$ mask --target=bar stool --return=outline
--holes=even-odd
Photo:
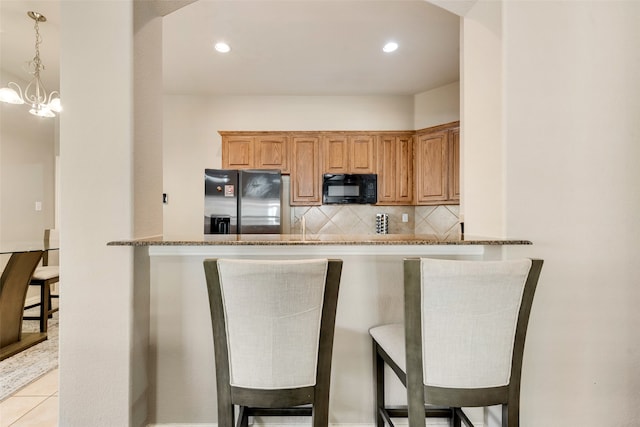
[[[529,316],[543,260],[473,261],[442,260],[422,258],[404,260],[405,324],[382,325],[369,329],[373,339],[374,365],[374,378],[376,386],[376,426],[393,425],[392,417],[408,417],[410,427],[425,426],[425,417],[451,417],[453,427],[473,425],[461,408],[502,405],[502,427],[515,427],[519,425],[520,384],[524,345]],[[388,408],[385,404],[384,365],[388,364],[407,389],[407,408]]]
[[[59,265],[49,265],[49,251],[45,250],[42,259],[42,266],[37,267],[34,273],[29,284],[31,286],[38,286],[40,290],[40,302],[31,304],[24,307],[25,311],[35,307],[40,307],[39,316],[24,316],[24,320],[39,320],[40,328],[40,332],[47,332],[48,326],[48,319],[51,315],[59,310],[60,307],[52,308],[52,298],[59,298],[59,294],[51,294],[52,285],[59,282]],[[53,229],[46,229],[44,235],[44,241],[45,249],[47,249],[53,245],[57,247],[59,244],[59,235],[57,230]]]
[[[47,335],[43,333],[22,333],[23,312],[29,280],[41,259],[43,251],[30,251],[28,252],[13,252],[0,277],[0,360],[3,360],[21,351],[46,339]]]
[[[337,301],[342,265],[342,260],[245,260],[212,259],[204,261],[213,333],[217,389],[218,427],[231,427],[234,421],[235,406],[239,407],[238,426],[248,426],[248,416],[311,416],[313,427],[327,427],[328,423],[331,362]]]

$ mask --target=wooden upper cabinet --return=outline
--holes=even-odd
[[[287,134],[259,134],[248,132],[221,133],[222,137],[222,167],[225,169],[270,169],[279,170],[285,174],[289,174],[290,168],[288,138]]]
[[[449,191],[448,198],[452,201],[460,201],[460,141],[459,137],[460,131],[459,127],[450,130],[448,135],[449,141]]]
[[[447,124],[417,131],[415,145],[415,180],[416,184],[415,195],[416,204],[421,205],[446,204],[458,204],[460,199],[460,153],[459,122],[453,122]]]
[[[413,202],[413,188],[414,184],[413,161],[413,137],[411,136],[396,137],[396,163],[397,167],[396,172],[396,202],[404,204],[408,204]]]
[[[395,180],[397,168],[396,153],[396,138],[393,136],[388,136],[380,136],[377,149],[378,167],[378,204],[395,203],[396,193],[396,184]]]
[[[378,177],[378,205],[419,205],[458,204],[460,199],[460,157],[459,122],[453,122],[415,131],[220,131],[222,138],[222,167],[226,169],[276,169],[285,174],[291,174],[291,192],[290,203],[294,206],[322,205],[322,181],[324,173],[343,174],[347,173],[364,174],[376,173]]]
[[[251,136],[233,136],[231,135],[227,136],[223,135],[222,140],[222,169],[241,169],[252,168],[254,163],[254,138]]]
[[[375,159],[376,145],[376,139],[374,135],[365,134],[361,135],[350,135],[346,133],[334,134],[324,135],[322,140],[323,150],[323,169],[324,173],[333,173],[337,174],[350,173],[375,173],[376,169]]]
[[[378,199],[378,205],[407,205],[412,203],[413,199],[413,140],[411,135],[381,135],[378,140],[377,145]]]
[[[256,136],[254,145],[255,151],[255,168],[260,169],[277,169],[286,174],[290,173],[289,161],[288,137],[285,135],[277,135]]]
[[[418,135],[416,145],[415,153],[416,175],[416,200],[417,204],[431,204],[434,202],[440,202],[448,200],[448,188],[447,186],[448,174],[447,162],[448,158],[448,131],[440,131],[438,132]]]
[[[338,134],[334,135],[325,135],[322,142],[323,164],[324,164],[323,169],[324,173],[341,174],[349,172],[349,154],[348,137],[343,134]]]
[[[356,135],[349,137],[349,156],[350,173],[361,173],[366,174],[371,173],[375,173],[376,169],[375,159],[376,157],[375,152],[376,148],[375,141],[375,136],[371,135]]]
[[[320,156],[320,138],[316,136],[306,136],[294,136],[291,138],[292,160],[290,205],[295,206],[306,205],[304,206],[316,205],[320,205],[322,200],[321,195],[321,189],[322,183],[321,179]]]

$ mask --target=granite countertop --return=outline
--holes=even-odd
[[[321,245],[532,245],[531,241],[519,239],[507,239],[471,236],[467,236],[443,239],[433,235],[396,234],[378,235],[370,235],[298,234],[245,234],[241,235],[232,234],[228,235],[203,235],[198,238],[190,239],[173,239],[160,236],[155,238],[114,241],[109,242],[108,246],[226,246],[241,245],[256,246]]]

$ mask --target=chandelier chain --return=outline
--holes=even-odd
[[[33,60],[34,68],[34,75],[39,77],[39,73],[40,69],[45,69],[41,62],[40,55],[39,47],[42,41],[41,36],[39,32],[39,19],[35,19],[34,27],[35,33],[35,56]]]

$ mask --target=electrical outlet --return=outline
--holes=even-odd
[[[409,221],[409,215],[407,213],[403,213],[402,216],[402,222],[405,223]]]
[[[42,202],[40,201],[36,201],[35,204],[35,211],[42,211]]]

